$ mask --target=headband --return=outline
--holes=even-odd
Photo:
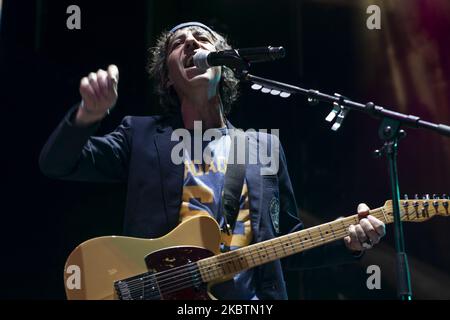
[[[213,30],[209,27],[199,22],[186,22],[177,25],[170,30],[170,33],[175,33],[177,30],[182,29],[188,27],[195,26],[200,27],[208,31],[214,36],[214,34]]]

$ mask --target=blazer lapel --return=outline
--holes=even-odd
[[[179,142],[170,140],[174,129],[181,127],[179,120],[176,116],[169,126],[158,128],[158,133],[155,137],[155,143],[159,160],[161,180],[165,211],[167,222],[167,227],[169,231],[176,227],[179,221],[179,212],[181,204],[183,182],[184,164],[175,164],[171,158],[171,153],[173,149]]]

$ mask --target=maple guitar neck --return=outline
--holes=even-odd
[[[219,246],[221,239],[220,229],[215,219],[209,216],[199,216],[186,220],[165,236],[155,239],[134,238],[113,236],[96,238],[86,241],[75,248],[66,261],[64,276],[67,297],[72,300],[91,299],[156,300],[213,299],[210,288],[216,284],[230,279],[239,272],[316,247],[341,239],[348,235],[348,227],[359,223],[361,216],[354,215],[323,224],[225,253],[220,253]],[[404,200],[401,203],[400,218],[406,222],[422,222],[436,215],[449,216],[449,199]],[[371,210],[369,214],[388,224],[393,223],[392,201],[387,201],[383,207]]]
[[[344,238],[348,235],[348,229],[350,225],[358,224],[360,219],[359,215],[354,215],[343,218],[269,240],[248,246],[237,250],[204,259],[197,262],[198,269],[204,282],[210,282],[230,277],[244,270],[248,269],[279,259]],[[402,201],[401,214],[402,221],[413,222],[422,222],[429,219],[435,215],[442,215],[449,216],[448,200],[444,199],[430,199],[420,200],[416,199]],[[393,223],[393,218],[392,201],[387,201],[383,207],[370,210],[369,214],[388,224]]]

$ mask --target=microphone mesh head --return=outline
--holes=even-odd
[[[202,69],[207,69],[211,66],[208,63],[207,59],[210,52],[206,50],[197,50],[197,51],[193,57],[193,62],[196,67]]]

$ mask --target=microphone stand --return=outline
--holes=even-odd
[[[261,90],[265,93],[269,93],[286,98],[293,94],[300,94],[308,97],[309,104],[316,104],[321,101],[332,103],[334,107],[326,120],[330,122],[336,119],[336,121],[332,128],[334,131],[338,130],[349,111],[354,110],[364,112],[374,117],[383,119],[379,129],[379,137],[384,142],[382,147],[374,153],[379,157],[386,155],[388,160],[394,220],[394,229],[396,253],[396,260],[398,295],[401,300],[412,300],[412,294],[407,256],[405,250],[404,239],[400,209],[400,194],[397,168],[398,146],[400,139],[406,136],[405,131],[400,129],[401,125],[414,128],[425,128],[450,137],[450,126],[424,121],[417,116],[404,114],[386,109],[371,102],[364,104],[353,101],[339,94],[330,95],[322,93],[316,90],[307,89],[259,77],[249,74],[247,70],[243,68],[237,68],[235,71],[236,76],[243,81],[254,83],[252,88],[256,90]]]

